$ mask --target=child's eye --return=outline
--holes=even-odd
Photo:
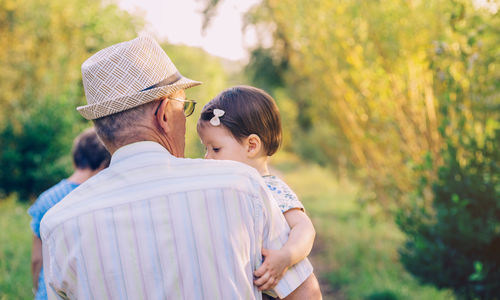
[[[218,151],[219,153],[220,148],[213,148],[213,151],[217,153]]]

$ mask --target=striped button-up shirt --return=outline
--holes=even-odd
[[[64,179],[41,194],[35,202],[28,210],[28,214],[32,216],[31,227],[35,235],[40,239],[40,224],[41,220],[47,211],[61,200],[79,185],[79,184],[71,182],[65,179]],[[40,271],[38,281],[38,289],[34,298],[36,300],[43,300],[47,299],[47,295],[43,273],[43,267]]]
[[[287,240],[289,229],[283,216],[261,178],[255,170],[238,162],[176,158],[160,145],[153,142],[139,142],[119,148],[112,157],[110,167],[85,182],[47,212],[41,223],[44,269],[49,298],[92,299],[261,299],[261,294],[253,284],[253,272],[262,263],[261,248],[280,249]],[[306,259],[290,269],[274,290],[281,298],[287,295],[312,274],[312,266]]]

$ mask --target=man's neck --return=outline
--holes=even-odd
[[[177,157],[184,157],[184,145],[177,145],[171,141],[166,137],[162,135],[158,132],[154,130],[143,130],[131,134],[127,134],[127,138],[116,139],[120,142],[112,143],[103,141],[109,153],[112,155],[120,148],[127,145],[138,142],[146,141],[150,141],[158,143],[168,150],[171,154]]]

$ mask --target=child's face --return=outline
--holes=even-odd
[[[222,126],[213,126],[207,122],[203,122],[202,126],[198,126],[198,133],[202,142],[206,149],[205,158],[223,160],[233,160],[245,163],[248,163],[247,150],[244,144],[239,142],[231,133],[228,129]]]

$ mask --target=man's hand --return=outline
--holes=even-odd
[[[267,290],[274,288],[283,276],[287,270],[289,266],[290,262],[290,255],[284,251],[280,250],[276,250],[262,249],[262,254],[265,258],[263,263],[254,273],[254,275],[257,279],[253,283],[258,287],[260,291]]]

